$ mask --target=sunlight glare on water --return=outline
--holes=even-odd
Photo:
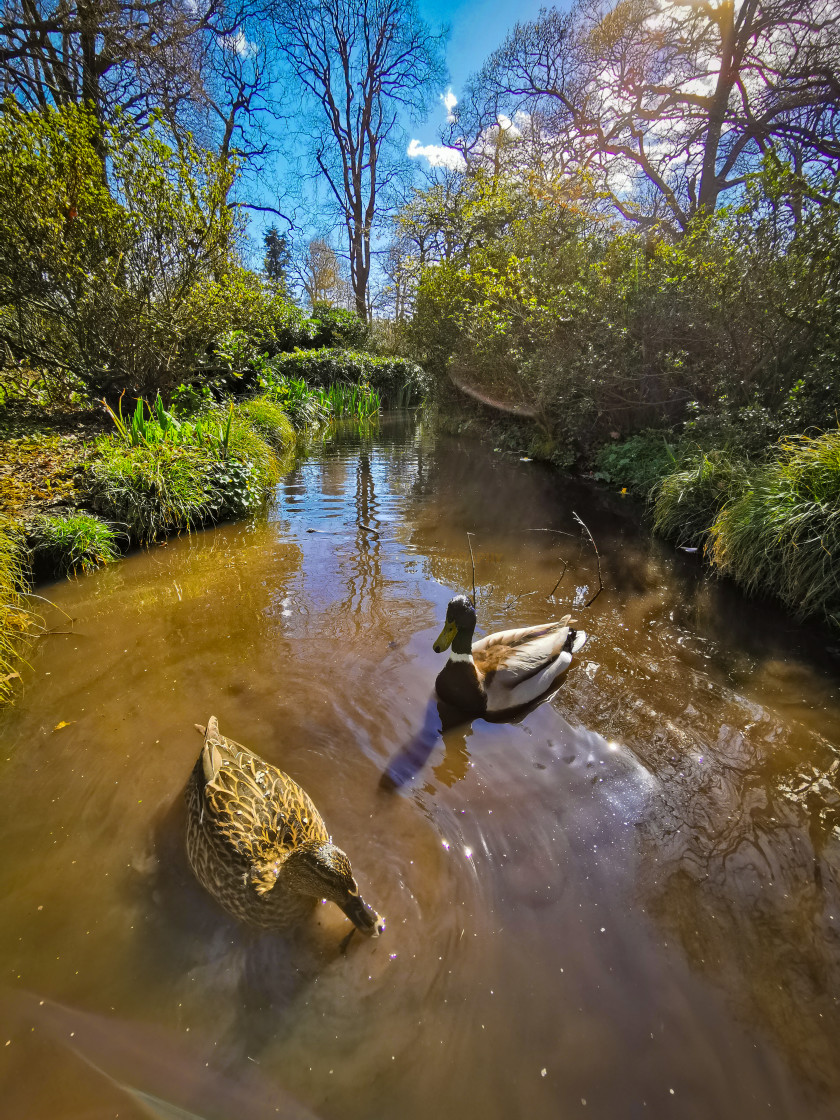
[[[0,891],[4,900],[0,929],[0,1112],[13,1118],[192,1114],[209,1120],[273,1116],[329,1120],[676,1117],[831,1117],[840,1114],[840,939],[837,651],[827,638],[705,576],[698,561],[648,540],[637,507],[542,467],[427,431],[408,417],[393,417],[371,435],[350,431],[313,449],[281,483],[266,520],[209,529],[130,556],[118,566],[43,591],[75,621],[44,607],[49,634],[33,651],[22,698],[0,719]],[[312,795],[336,841],[349,855],[365,899],[388,919],[384,936],[338,948],[349,923],[330,903],[293,934],[261,934],[236,925],[195,882],[184,859],[182,790],[202,743],[193,727],[213,713],[224,732],[290,773]],[[573,608],[591,637],[553,698],[507,722],[474,721],[442,729],[431,686],[444,661],[431,650],[451,595],[471,589],[467,531],[472,532],[481,631],[547,621]],[[581,515],[599,544],[605,589],[588,610],[598,571],[571,511]],[[549,601],[564,560],[570,569]]]

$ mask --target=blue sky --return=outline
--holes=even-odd
[[[467,79],[503,41],[516,22],[526,22],[536,17],[541,8],[552,6],[549,0],[521,0],[513,4],[504,0],[418,0],[419,11],[428,24],[436,28],[447,23],[452,30],[446,54],[452,90],[459,99]],[[441,105],[431,111],[426,123],[413,129],[411,134],[423,144],[439,144],[439,130],[445,119],[445,108]],[[567,8],[569,3],[559,0],[555,6]]]

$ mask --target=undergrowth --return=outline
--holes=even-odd
[[[23,604],[20,592],[26,585],[26,578],[22,555],[21,540],[12,525],[7,522],[0,522],[0,700],[7,700],[12,693],[13,681],[19,677],[15,667],[19,660],[21,642],[32,621],[32,617]]]
[[[113,527],[94,515],[78,512],[64,517],[52,516],[41,516],[35,519],[30,529],[30,542],[33,564],[36,568],[44,566],[56,574],[67,575],[90,572],[103,565],[113,562],[119,558],[118,533]]]
[[[773,592],[800,618],[820,615],[840,627],[840,428],[815,437],[797,436],[782,441],[771,461],[754,469],[743,492],[723,507],[711,527],[707,554],[719,571],[732,576],[747,593]]]

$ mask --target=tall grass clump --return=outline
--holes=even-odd
[[[701,547],[705,543],[719,510],[729,501],[742,492],[747,480],[747,465],[724,450],[702,453],[688,465],[665,476],[655,491],[653,510],[653,525],[656,532],[682,546]]]
[[[92,465],[89,476],[89,493],[94,509],[110,521],[124,525],[131,538],[138,543],[146,543],[174,530],[195,527],[211,517],[218,502],[218,486],[214,474],[214,458],[208,449],[165,442],[152,446],[144,444],[131,446],[110,438],[99,442],[100,458]]]
[[[240,409],[231,409],[225,422],[230,424],[225,439],[224,458],[249,464],[253,473],[253,484],[261,497],[266,496],[275,487],[281,476],[281,467],[277,456],[272,446],[252,422],[250,417]]]
[[[119,559],[118,532],[110,525],[93,515],[84,513],[75,513],[65,517],[40,516],[35,520],[30,530],[30,543],[34,565],[47,567],[51,572],[69,576],[79,572],[86,573]]]
[[[752,472],[747,489],[722,509],[711,528],[707,552],[719,571],[732,576],[748,593],[773,592],[799,617],[822,616],[840,627],[840,428],[815,437],[790,437],[780,443],[775,458]]]
[[[20,590],[26,586],[20,537],[10,523],[2,521],[0,525],[0,701],[8,700],[12,691],[12,682],[18,675],[15,667],[20,655],[20,642],[32,620],[29,613],[22,604]]]
[[[294,429],[282,406],[267,393],[239,404],[238,411],[275,452],[283,454],[292,448],[295,442]]]

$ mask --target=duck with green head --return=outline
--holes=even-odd
[[[309,796],[293,779],[246,748],[220,734],[216,718],[211,716],[206,728],[195,725],[206,739],[185,791],[188,808],[187,855],[198,880],[232,916],[263,929],[285,929],[306,916],[322,898],[334,902],[363,934],[376,938],[384,929],[384,920],[363,901],[347,855],[332,842],[322,817]]]
[[[433,647],[438,654],[451,647],[450,657],[434,683],[437,695],[446,703],[470,715],[499,714],[525,706],[547,693],[569,666],[573,655],[581,649],[588,637],[584,631],[576,629],[570,614],[555,622],[498,632],[472,642],[477,619],[475,607],[466,595],[458,595],[451,599],[447,607],[445,624]]]

